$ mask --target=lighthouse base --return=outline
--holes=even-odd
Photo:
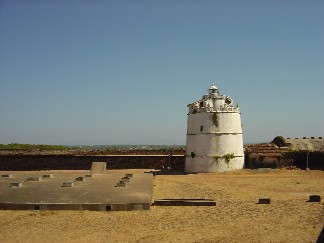
[[[190,157],[186,157],[185,162],[185,173],[202,173],[221,172],[237,170],[243,169],[244,163],[244,156],[234,156],[236,157],[227,161],[223,158],[207,157],[209,156],[197,157],[197,156],[194,158]]]

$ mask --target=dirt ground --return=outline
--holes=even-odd
[[[324,224],[324,171],[278,170],[245,170],[241,171],[214,174],[162,175],[156,176],[154,189],[153,200],[168,198],[198,198],[213,199],[217,202],[217,206],[191,207],[175,207],[152,206],[150,210],[146,211],[111,212],[77,211],[10,211],[0,210],[0,242],[164,242],[316,242]],[[322,199],[321,203],[306,202],[311,194],[320,194]],[[257,204],[259,197],[271,197],[271,205]],[[142,171],[131,171],[140,173]]]

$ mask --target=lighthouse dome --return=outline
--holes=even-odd
[[[210,90],[218,90],[218,88],[213,84],[215,83],[212,83],[209,89]]]
[[[214,84],[213,82],[212,84],[208,90],[209,90],[209,97],[216,98],[214,97],[218,97],[219,93],[218,95],[218,89]]]

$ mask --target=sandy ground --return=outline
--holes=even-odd
[[[270,172],[257,170],[246,170],[235,172],[212,174],[169,175],[156,175],[155,182],[153,200],[167,198],[198,198],[213,199],[217,202],[217,206],[193,207],[174,207],[152,206],[151,210],[145,211],[113,212],[73,211],[0,211],[0,242],[163,242],[316,242],[324,224],[324,171],[304,171],[274,170]],[[322,198],[322,203],[314,203],[306,202],[310,194],[319,194]],[[257,204],[259,197],[271,197],[271,205]]]

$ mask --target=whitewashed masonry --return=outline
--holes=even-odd
[[[221,95],[216,87],[213,83],[208,90],[208,95],[204,95],[201,99],[188,105],[189,111],[188,115],[185,167],[185,173],[219,172],[243,169],[244,163],[243,138],[239,104],[234,107],[233,101],[229,96]]]

